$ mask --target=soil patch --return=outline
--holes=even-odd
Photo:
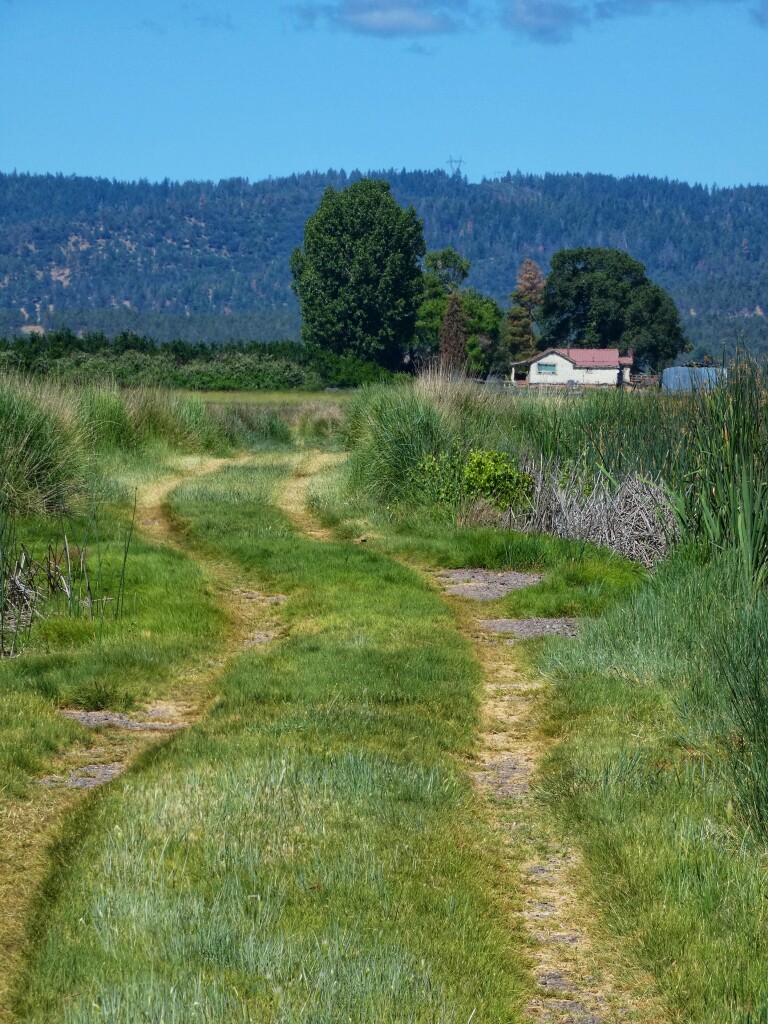
[[[185,728],[188,723],[139,720],[120,713],[108,711],[89,711],[74,709],[61,709],[61,714],[66,717],[72,719],[89,728],[110,727],[133,731],[173,732]]]
[[[499,599],[513,591],[536,585],[543,579],[543,575],[536,573],[525,573],[510,571],[499,572],[475,568],[441,570],[435,574],[435,578],[442,586],[445,592],[457,596],[468,597],[481,601],[491,601]]]
[[[544,636],[555,635],[574,637],[578,635],[578,620],[570,617],[555,618],[499,619],[480,620],[479,625],[486,631],[502,634],[511,634],[519,639],[524,639]]]
[[[273,630],[256,630],[245,641],[245,646],[253,646],[266,644],[278,637],[278,632]]]
[[[236,589],[232,593],[238,595],[242,600],[258,602],[269,604],[284,604],[287,600],[286,595],[279,594],[275,595],[266,595],[259,591],[253,590]]]
[[[94,788],[112,780],[124,772],[128,766],[123,761],[111,764],[101,764],[85,765],[68,773],[68,775],[49,775],[38,780],[40,785],[48,787],[57,786],[64,786],[69,788],[86,789]]]
[[[530,786],[530,778],[532,771],[532,759],[528,757],[503,754],[491,760],[485,760],[480,769],[476,771],[475,776],[478,783],[487,788],[494,797],[499,800],[522,796],[528,793]]]

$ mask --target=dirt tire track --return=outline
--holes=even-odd
[[[579,852],[559,835],[551,822],[544,821],[531,792],[537,770],[553,740],[545,736],[541,725],[542,711],[548,696],[549,684],[521,669],[515,651],[506,640],[483,629],[478,622],[483,612],[469,608],[467,602],[445,593],[445,579],[425,569],[424,576],[456,612],[457,625],[471,643],[483,668],[484,682],[481,735],[472,773],[493,828],[499,833],[510,864],[518,877],[523,904],[522,918],[531,943],[531,969],[536,992],[524,1010],[526,1024],[668,1024],[670,1019],[651,977],[634,967],[617,941],[608,935],[588,897],[589,881]],[[313,477],[339,460],[319,452],[304,459],[277,499],[278,505],[305,534],[323,542],[336,540],[332,532],[318,525],[304,505]]]
[[[485,684],[480,742],[474,774],[476,784],[489,809],[489,815],[518,867],[525,928],[531,941],[532,971],[537,991],[525,1010],[525,1021],[553,1024],[667,1024],[670,1019],[651,977],[633,966],[620,944],[608,934],[589,898],[588,876],[579,851],[560,834],[555,824],[546,818],[546,807],[534,797],[537,771],[553,741],[541,729],[551,684],[521,667],[516,652],[503,639],[480,628],[472,611],[465,606],[456,610],[464,633],[469,638],[483,667]]]
[[[306,508],[306,499],[310,486],[316,477],[329,468],[338,464],[344,458],[343,454],[313,451],[298,457],[293,473],[276,497],[276,505],[302,532],[313,539],[326,542],[333,542],[335,538],[332,532],[319,524]]]
[[[137,731],[111,728],[94,733],[93,747],[69,751],[52,766],[54,774],[46,776],[30,798],[23,802],[0,799],[0,998],[0,1024],[11,1024],[15,1019],[8,1002],[15,978],[24,958],[29,910],[48,869],[50,847],[65,817],[94,788],[124,773],[148,746],[168,742],[175,729]],[[258,630],[275,630],[274,608],[282,599],[263,595],[232,566],[223,566],[186,545],[163,506],[168,496],[178,485],[231,465],[246,465],[254,456],[244,455],[233,458],[184,457],[178,460],[179,470],[151,483],[137,492],[136,525],[147,540],[179,550],[203,566],[208,584],[229,620],[226,636],[217,650],[180,666],[164,699],[154,701],[142,710],[145,719],[161,718],[166,725],[183,727],[201,719],[215,702],[215,683],[225,670],[228,660],[246,649],[247,640]],[[82,784],[88,777],[97,779],[96,786]]]

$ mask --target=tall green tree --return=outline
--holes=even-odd
[[[644,265],[621,250],[601,248],[579,248],[557,252],[551,260],[551,270],[544,289],[541,316],[542,332],[537,346],[541,349],[552,347],[615,347],[625,354],[631,347],[639,364],[657,368],[673,360],[677,354],[689,348],[677,309],[666,291],[648,279]]]
[[[439,340],[439,351],[440,367],[445,371],[453,373],[462,370],[465,366],[467,359],[467,335],[461,301],[458,293],[454,291],[449,295],[440,329]]]
[[[449,293],[458,289],[464,282],[469,274],[470,266],[470,261],[461,255],[454,249],[450,247],[428,252],[424,259],[425,289],[429,290],[431,276],[442,291]]]
[[[459,289],[469,274],[470,262],[451,247],[427,253],[424,262],[422,299],[418,310],[414,349],[420,356],[428,356],[440,348],[442,362],[441,331],[452,296],[456,296],[460,304],[462,329],[465,336],[465,350],[460,365],[466,365],[469,372],[484,375],[490,372],[499,372],[501,362],[504,370],[509,359],[499,350],[503,312],[494,300],[473,288]]]
[[[297,248],[290,259],[294,290],[301,304],[303,338],[306,343],[376,362],[393,370],[399,366],[413,339],[417,309],[422,293],[421,258],[425,252],[422,224],[412,207],[403,210],[392,197],[388,182],[364,178],[341,191],[328,187],[316,212],[306,223],[303,248]]]
[[[508,368],[509,356],[502,342],[503,309],[489,296],[485,295],[473,288],[469,288],[459,293],[467,336],[466,346],[468,358],[467,367],[470,373],[485,376],[490,373],[504,373]]]

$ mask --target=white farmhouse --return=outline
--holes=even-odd
[[[627,356],[620,356],[618,349],[568,348],[570,349],[550,349],[529,362],[528,385],[589,385],[618,386],[620,377],[622,383],[629,384],[633,355],[631,351]]]

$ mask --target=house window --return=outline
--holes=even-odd
[[[550,363],[539,363],[538,368],[539,372],[543,374],[556,374],[557,370],[556,364]]]

